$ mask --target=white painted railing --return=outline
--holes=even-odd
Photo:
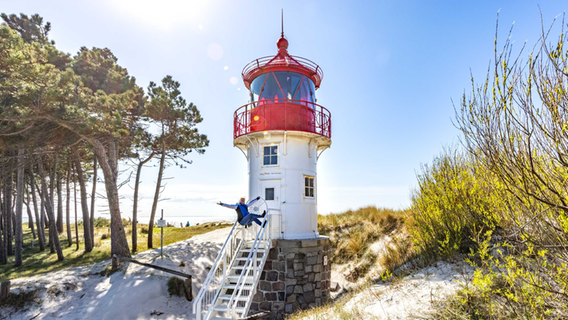
[[[235,222],[213,265],[196,298],[193,304],[193,313],[196,314],[196,320],[202,320],[203,313],[209,314],[213,307],[217,297],[228,273],[230,264],[236,256],[239,249],[242,244],[243,238],[239,239],[239,234],[245,235],[239,231],[244,228],[237,223],[239,222]]]
[[[192,305],[193,312],[196,316],[195,320],[206,320],[210,317],[218,297],[222,289],[226,279],[230,272],[230,268],[235,262],[238,253],[243,245],[244,242],[254,240],[253,246],[246,261],[243,271],[228,305],[230,306],[233,301],[236,293],[239,292],[238,298],[243,294],[242,286],[247,282],[242,280],[242,274],[248,273],[247,267],[250,266],[251,257],[254,257],[255,263],[258,255],[257,252],[261,241],[268,241],[270,245],[270,232],[264,232],[270,228],[270,214],[267,206],[267,212],[262,226],[255,235],[254,231],[256,228],[246,228],[237,222],[233,226],[214,263],[209,273]],[[253,291],[261,272],[257,271],[253,283]],[[252,299],[251,295],[246,307],[250,306]],[[233,311],[233,319],[236,313]]]
[[[252,301],[260,275],[268,254],[271,245],[270,218],[270,212],[267,212],[262,226],[256,236],[244,266],[230,300],[228,306],[233,319],[236,319],[237,313],[235,309],[240,307],[248,310]],[[262,257],[258,258],[258,251],[262,242],[265,242],[264,252]],[[251,286],[246,288],[247,281],[245,280],[251,275],[253,279]],[[240,297],[244,294],[250,298],[245,301],[241,301]],[[241,314],[241,318],[246,315]],[[246,302],[243,304],[240,302]]]

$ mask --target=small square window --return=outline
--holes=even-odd
[[[264,149],[263,161],[263,165],[278,165],[278,146],[266,146],[262,149]]]
[[[314,177],[309,176],[305,176],[305,191],[304,193],[305,197],[311,197],[313,198],[315,193],[314,178]]]
[[[275,197],[274,190],[275,192],[274,188],[265,188],[265,200],[269,201],[273,201]]]

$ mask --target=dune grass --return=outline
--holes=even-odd
[[[339,264],[361,258],[366,255],[368,247],[383,235],[389,234],[403,226],[405,221],[409,214],[408,210],[397,210],[378,208],[372,206],[368,206],[354,211],[350,210],[339,214],[320,215],[318,218],[318,226],[320,234],[330,237],[331,243],[335,251],[333,256],[332,261]]]
[[[412,246],[406,248],[401,244],[407,238],[403,236],[410,214],[410,210],[394,210],[369,206],[354,210],[350,210],[339,214],[319,215],[318,220],[318,226],[320,234],[330,237],[333,253],[332,262],[336,264],[351,264],[347,280],[354,282],[365,276],[370,269],[378,263],[394,268],[407,261]],[[363,312],[355,307],[349,310],[344,307],[347,301],[370,286],[375,281],[364,281],[344,295],[341,300],[330,301],[326,304],[305,310],[299,310],[287,316],[289,320],[309,319],[376,319],[373,315]],[[382,237],[387,235],[392,237],[393,247],[389,246],[386,254],[378,256],[370,250],[370,246]]]
[[[27,223],[23,225],[24,240],[23,257],[23,265],[14,268],[14,256],[8,256],[8,264],[0,266],[0,281],[8,279],[22,278],[78,266],[87,265],[106,260],[111,258],[110,235],[110,227],[104,222],[109,220],[102,220],[95,229],[95,248],[90,252],[84,252],[82,225],[79,226],[80,249],[76,249],[74,224],[71,226],[73,237],[73,246],[68,246],[66,229],[59,236],[65,260],[58,262],[56,254],[51,254],[47,244],[44,251],[40,252],[37,239],[32,242],[33,238]],[[229,226],[229,224],[217,223],[208,223],[184,228],[168,227],[164,228],[164,245],[188,239],[194,236]],[[139,224],[137,229],[138,235],[137,244],[139,253],[148,250],[147,241],[147,225]],[[153,243],[154,248],[160,248],[160,228],[154,228]],[[132,229],[131,225],[125,224],[125,228],[130,245]],[[46,228],[46,237],[49,232]]]

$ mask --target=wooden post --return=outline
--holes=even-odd
[[[185,290],[184,290],[186,298],[188,301],[192,301],[193,300],[192,287],[192,278],[189,278],[184,280],[184,284]]]
[[[10,289],[10,284],[11,284],[9,280],[4,280],[6,281],[2,281],[0,285],[0,302],[5,302],[8,298],[9,293]]]
[[[119,267],[120,259],[118,258],[114,255],[112,257],[112,270],[116,270]]]

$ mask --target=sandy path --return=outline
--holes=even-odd
[[[191,314],[191,303],[180,297],[168,297],[166,283],[170,275],[160,271],[132,264],[128,265],[125,272],[117,272],[108,277],[103,277],[98,274],[110,264],[110,260],[87,266],[75,267],[34,277],[12,280],[13,291],[38,289],[41,303],[22,310],[17,311],[6,308],[0,309],[0,318],[7,319],[131,319],[183,319],[194,318]],[[138,260],[152,263],[193,275],[194,294],[207,275],[206,268],[211,266],[231,228],[224,228],[200,235],[164,247],[164,260],[159,258],[160,249],[147,251],[133,256]],[[156,311],[162,315],[151,314]],[[184,266],[179,266],[183,262]]]

